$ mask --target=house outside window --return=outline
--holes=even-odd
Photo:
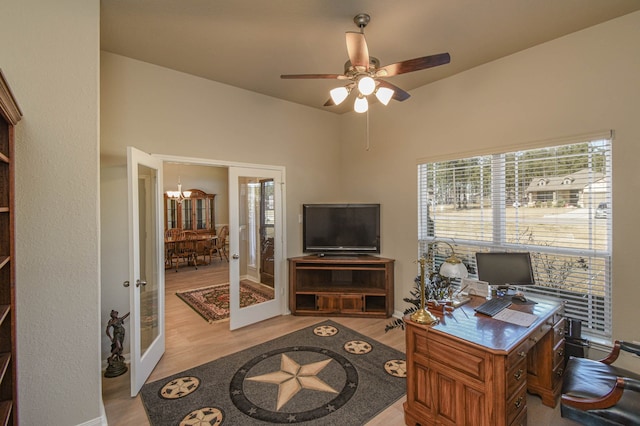
[[[550,298],[565,302],[566,317],[582,320],[582,333],[604,342],[611,342],[611,249],[612,245],[611,184],[611,137],[602,137],[586,138],[574,143],[514,152],[508,152],[422,164],[418,164],[419,210],[419,256],[425,255],[429,241],[442,240],[452,243],[469,270],[471,277],[476,277],[475,253],[479,251],[526,251],[531,253],[536,285],[520,288],[530,296]],[[448,254],[444,251],[436,254],[436,267]],[[607,206],[606,214],[601,214],[602,206]]]

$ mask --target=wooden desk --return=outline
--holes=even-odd
[[[475,313],[473,308],[486,300],[475,296],[471,302],[444,316],[439,316],[440,323],[434,326],[419,325],[406,316],[407,386],[407,400],[404,404],[405,424],[413,426],[423,426],[435,424],[459,425],[497,426],[526,425],[526,392],[540,395],[544,404],[552,407],[556,405],[561,388],[564,363],[564,322],[563,305],[539,300],[537,305],[512,305],[511,308],[535,314],[539,318],[529,327],[518,326]]]

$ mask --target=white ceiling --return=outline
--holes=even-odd
[[[411,93],[412,89],[559,37],[640,9],[640,0],[101,0],[101,46],[103,50],[285,100],[339,113],[351,108],[323,107],[330,89],[344,84],[336,80],[281,80],[280,74],[341,73],[347,58],[345,31],[359,31],[352,18],[359,13],[368,13],[372,20],[364,30],[370,54],[380,59],[381,65],[444,52],[451,53],[451,64],[388,78],[390,82]]]

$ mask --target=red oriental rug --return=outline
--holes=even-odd
[[[229,318],[229,284],[227,283],[175,293],[179,297],[206,320],[210,323]],[[273,296],[266,291],[262,291],[241,281],[240,286],[240,308],[273,299]]]

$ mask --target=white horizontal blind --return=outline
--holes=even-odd
[[[526,288],[526,292],[566,301],[566,316],[583,320],[583,332],[607,339],[611,338],[611,140],[594,140],[565,145],[424,164],[418,165],[419,207],[419,255],[425,254],[428,242],[440,240],[455,244],[456,252],[469,268],[471,276],[475,276],[475,251],[530,251],[533,261],[536,286]],[[448,253],[446,245],[435,259],[440,259]]]

